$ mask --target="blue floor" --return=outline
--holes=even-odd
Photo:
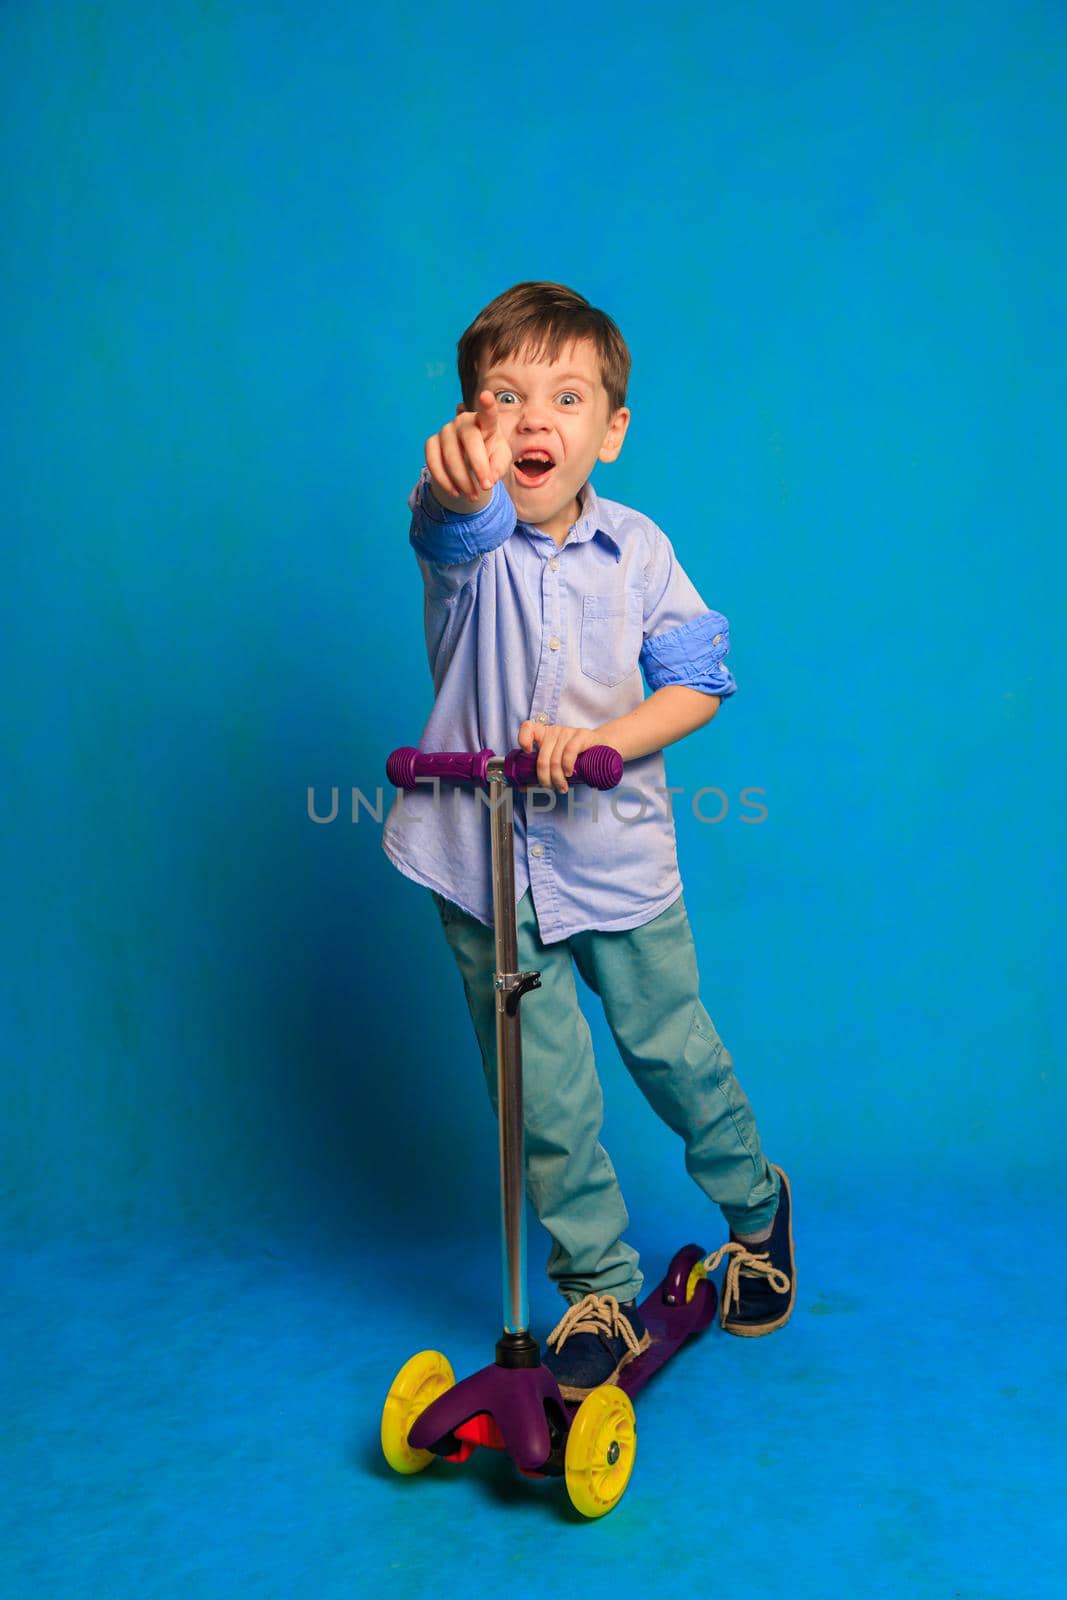
[[[845,1228],[816,1213],[796,1178],[799,1302],[789,1326],[769,1338],[743,1341],[713,1327],[666,1368],[638,1399],[639,1448],[631,1484],[616,1510],[596,1523],[577,1517],[560,1482],[523,1480],[502,1456],[481,1450],[462,1468],[439,1462],[415,1478],[398,1478],[379,1457],[380,1406],[396,1367],[418,1348],[442,1348],[460,1375],[490,1360],[499,1312],[495,1233],[475,1265],[458,1243],[436,1243],[399,1270],[365,1252],[302,1238],[164,1239],[141,1243],[7,1245],[4,1251],[3,1493],[0,1497],[0,1594],[6,1597],[335,1597],[444,1595],[462,1588],[558,1597],[594,1582],[599,1593],[665,1592],[678,1581],[697,1580],[719,1595],[1031,1600],[1065,1593],[1064,1262],[1052,1229],[1018,1233],[1006,1219],[959,1196],[967,1231],[946,1229],[942,1212],[916,1202],[878,1220],[857,1212]],[[564,1308],[541,1275],[541,1241],[530,1235],[533,1329],[542,1337]],[[632,1236],[650,1275],[684,1239]]]

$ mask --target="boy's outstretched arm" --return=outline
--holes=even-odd
[[[600,725],[595,730],[595,742],[609,745],[618,750],[624,761],[634,760],[670,745],[709,722],[715,715],[721,703],[720,697],[679,684],[670,684],[655,690],[634,710]]]
[[[516,526],[516,512],[502,482],[512,462],[511,450],[498,427],[496,398],[490,390],[482,390],[477,397],[477,411],[467,412],[460,401],[455,419],[426,440],[426,463],[407,501],[413,515],[408,537],[422,568],[430,603],[447,602],[477,571],[483,557],[510,537]]]

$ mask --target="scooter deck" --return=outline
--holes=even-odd
[[[552,1448],[548,1408],[553,1402],[566,1408],[568,1427],[580,1403],[561,1397],[554,1378],[545,1366],[512,1369],[493,1364],[450,1386],[418,1415],[407,1436],[410,1448],[432,1450],[452,1461],[462,1461],[478,1446],[505,1450],[521,1471],[542,1476]],[[703,1276],[696,1281],[692,1300],[685,1299],[690,1273],[705,1254],[699,1245],[688,1245],[675,1254],[661,1283],[644,1299],[639,1310],[652,1339],[649,1348],[623,1368],[614,1384],[632,1397],[673,1356],[687,1339],[706,1328],[714,1316],[718,1296],[713,1282]]]

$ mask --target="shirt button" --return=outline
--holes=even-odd
[[[541,857],[544,852],[543,846],[538,843],[531,846],[531,854],[536,857]]]
[[[549,723],[549,715],[544,711],[538,713],[535,720],[540,723],[545,724]]]
[[[721,634],[716,634],[713,639],[713,644],[716,645],[721,641]]]
[[[551,558],[549,562],[549,567],[554,571],[558,569],[560,564],[558,558]]]
[[[549,639],[549,648],[554,651],[558,650],[560,646],[560,641],[557,636]]]

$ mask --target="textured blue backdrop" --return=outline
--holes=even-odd
[[[1062,18],[1044,5],[917,8],[908,26],[881,7],[668,9],[656,30],[582,10],[567,22],[565,72],[515,22],[410,9],[389,21],[342,6],[144,7],[7,7],[1,22],[8,222],[0,307],[12,373],[4,432],[6,729],[4,962],[11,1113],[1,1120],[7,1205],[27,1225],[261,1211],[371,1220],[432,1184],[458,1138],[480,1169],[484,1105],[468,1021],[428,897],[389,868],[368,813],[321,828],[307,819],[306,791],[384,785],[383,754],[421,731],[431,695],[405,501],[427,433],[453,414],[455,338],[487,298],[521,277],[556,277],[612,311],[633,349],[632,429],[621,459],[595,482],[663,525],[708,603],[731,617],[739,692],[710,727],[668,752],[672,783],[721,786],[732,805],[715,826],[681,811],[679,853],[711,1007],[777,1156],[819,1172],[1033,1184],[1054,1172],[1064,1087],[1053,1069],[1063,876],[1061,533],[1054,511],[1062,418]],[[670,1150],[622,1075],[608,1124],[638,1189]],[[742,822],[743,786],[765,789],[766,821]]]
[[[454,340],[487,299],[520,278],[557,278],[613,313],[633,351],[632,427],[620,462],[596,472],[598,491],[641,508],[667,531],[706,602],[730,616],[738,693],[709,727],[667,752],[671,783],[724,789],[730,811],[713,826],[680,809],[678,849],[709,1007],[755,1105],[768,1150],[831,1229],[882,1194],[945,1227],[980,1198],[1028,1235],[1062,1204],[1063,735],[1062,558],[1064,12],[1051,3],[590,6],[535,17],[489,7],[109,3],[0,9],[0,160],[6,197],[0,311],[8,377],[0,445],[3,512],[2,1091],[0,1182],[9,1237],[30,1247],[88,1235],[150,1243],[168,1230],[306,1229],[356,1254],[419,1246],[427,1267],[449,1239],[485,1239],[469,1299],[496,1308],[495,1135],[461,991],[428,896],[388,866],[373,819],[346,810],[353,786],[373,796],[388,749],[418,737],[432,695],[405,503],[427,435],[454,412]],[[591,1008],[608,1098],[606,1133],[639,1233],[718,1236],[672,1137],[638,1099]],[[320,827],[307,816],[307,789],[342,791],[340,820]],[[764,790],[765,821],[741,821],[744,787]]]

